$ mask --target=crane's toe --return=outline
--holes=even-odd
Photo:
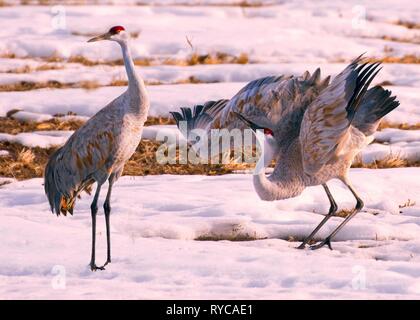
[[[97,264],[92,264],[90,265],[91,271],[104,270],[105,270],[105,267],[103,266],[99,267],[95,265]]]
[[[316,250],[321,248],[326,245],[327,245],[330,250],[334,250],[333,249],[331,245],[331,240],[328,236],[326,239],[317,244],[310,246],[311,251],[312,250]]]
[[[297,248],[298,249],[305,249],[306,247],[306,242],[302,242]]]

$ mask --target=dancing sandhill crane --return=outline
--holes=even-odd
[[[76,199],[82,191],[86,191],[96,181],[97,186],[91,206],[92,232],[92,246],[90,266],[92,271],[103,270],[106,265],[111,262],[110,217],[111,208],[110,201],[113,184],[121,175],[125,164],[135,151],[140,140],[150,105],[147,91],[143,79],[136,74],[128,43],[128,34],[122,26],[114,26],[106,33],[91,39],[87,42],[106,40],[115,41],[120,45],[128,78],[128,89],[102,109],[91,118],[69,138],[67,142],[52,155],[45,169],[44,187],[53,213],[66,215],[68,211],[72,215]],[[95,259],[96,217],[98,209],[97,204],[102,185],[108,180],[109,184],[104,205],[107,239],[107,259],[104,265],[100,267],[96,266]]]
[[[240,128],[263,129],[265,134],[264,145],[264,165],[268,165],[273,158],[276,162],[272,175],[267,177],[263,169],[253,176],[254,187],[261,200],[272,201],[296,197],[308,186],[322,185],[330,202],[329,212],[321,222],[302,243],[298,248],[305,248],[324,224],[337,212],[337,205],[327,185],[328,181],[335,178],[341,180],[347,187],[356,199],[356,207],[333,232],[322,241],[309,247],[316,250],[327,244],[331,250],[331,240],[364,206],[363,202],[352,186],[348,176],[349,168],[358,152],[373,140],[373,135],[383,117],[400,105],[395,96],[391,98],[391,92],[377,85],[369,89],[369,85],[380,70],[379,63],[367,63],[360,55],[330,82],[330,77],[321,80],[319,68],[311,75],[307,71],[300,77],[289,76],[267,77],[250,82],[230,100],[221,100],[194,107],[195,111],[185,108],[181,108],[182,114],[177,112],[172,113],[178,124],[182,121],[188,122],[187,141],[191,130],[197,128],[208,130],[215,128]]]

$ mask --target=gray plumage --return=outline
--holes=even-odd
[[[147,117],[148,101],[140,101],[140,97],[128,90],[92,117],[68,139],[66,143],[52,155],[45,169],[45,190],[51,206],[51,210],[58,215],[62,212],[65,216],[67,211],[71,213],[77,196],[95,182],[102,183],[106,182],[110,175],[114,173],[116,180],[121,174],[125,163],[133,154],[140,140],[144,123]]]
[[[361,55],[349,65],[330,82],[330,77],[321,80],[319,68],[311,75],[307,71],[301,77],[290,76],[268,77],[252,81],[242,89],[220,110],[212,116],[212,120],[207,119],[206,127],[198,128],[209,130],[213,128],[244,128],[250,125],[255,128],[266,128],[273,132],[273,136],[268,139],[271,152],[276,163],[273,173],[267,178],[263,171],[253,177],[255,189],[260,198],[267,201],[286,199],[297,196],[308,186],[322,185],[327,193],[331,206],[329,214],[299,248],[304,247],[314,236],[319,229],[336,212],[337,207],[326,184],[331,179],[336,178],[341,180],[355,196],[357,203],[355,211],[328,237],[319,245],[312,248],[318,248],[326,244],[330,245],[330,240],[363,206],[363,202],[354,190],[348,178],[348,171],[355,157],[363,147],[370,143],[382,117],[400,105],[395,97],[391,97],[391,92],[378,86],[369,89],[370,84],[379,71],[379,63],[364,63]],[[187,119],[177,114],[177,121]],[[202,113],[207,113],[203,108]]]
[[[108,190],[104,204],[107,234],[107,261],[105,265],[111,262],[110,245],[110,228],[109,223],[111,207],[110,202],[111,193],[113,184],[121,175],[125,164],[135,151],[141,138],[144,122],[146,121],[149,108],[149,99],[143,80],[137,76],[128,46],[128,37],[123,27],[118,26],[110,29],[110,31],[88,41],[109,40],[116,41],[121,47],[129,84],[127,90],[92,117],[68,139],[68,141],[51,156],[45,168],[44,181],[45,192],[48,198],[52,212],[58,215],[68,213],[73,214],[75,202],[82,191],[88,191],[93,183],[97,182],[97,187],[91,207],[92,221],[92,256],[90,265],[92,270],[105,269],[95,265],[95,242],[97,203],[102,185],[108,180],[109,184]]]

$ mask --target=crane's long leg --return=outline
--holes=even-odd
[[[104,268],[102,267],[97,267],[95,263],[95,257],[96,237],[96,215],[98,210],[97,203],[102,185],[103,184],[98,182],[97,188],[91,205],[92,230],[92,244],[91,259],[90,266],[92,271],[100,270],[104,270]]]
[[[351,185],[349,181],[345,180],[344,179],[344,183],[352,193],[356,199],[357,203],[355,208],[353,212],[348,216],[345,219],[327,238],[318,244],[314,245],[309,248],[314,249],[318,249],[324,246],[324,245],[328,245],[331,250],[331,240],[348,222],[359,212],[360,212],[364,205],[363,201],[361,199]]]
[[[321,228],[336,212],[338,208],[336,203],[327,185],[328,184],[322,184],[323,187],[327,195],[330,202],[330,207],[329,211],[325,217],[324,218],[312,232],[309,236],[305,238],[305,239],[298,248],[299,249],[304,249],[306,245],[307,244],[311,241],[316,234]]]
[[[106,226],[107,242],[107,259],[104,265],[105,266],[109,263],[111,263],[111,250],[110,229],[110,217],[111,209],[110,200],[113,184],[115,180],[115,174],[111,174],[111,175],[108,180],[109,181],[109,185],[106,197],[104,204],[104,209]]]

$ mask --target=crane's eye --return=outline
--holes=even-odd
[[[265,135],[269,135],[273,136],[273,131],[272,130],[268,128],[264,128],[264,133]]]

